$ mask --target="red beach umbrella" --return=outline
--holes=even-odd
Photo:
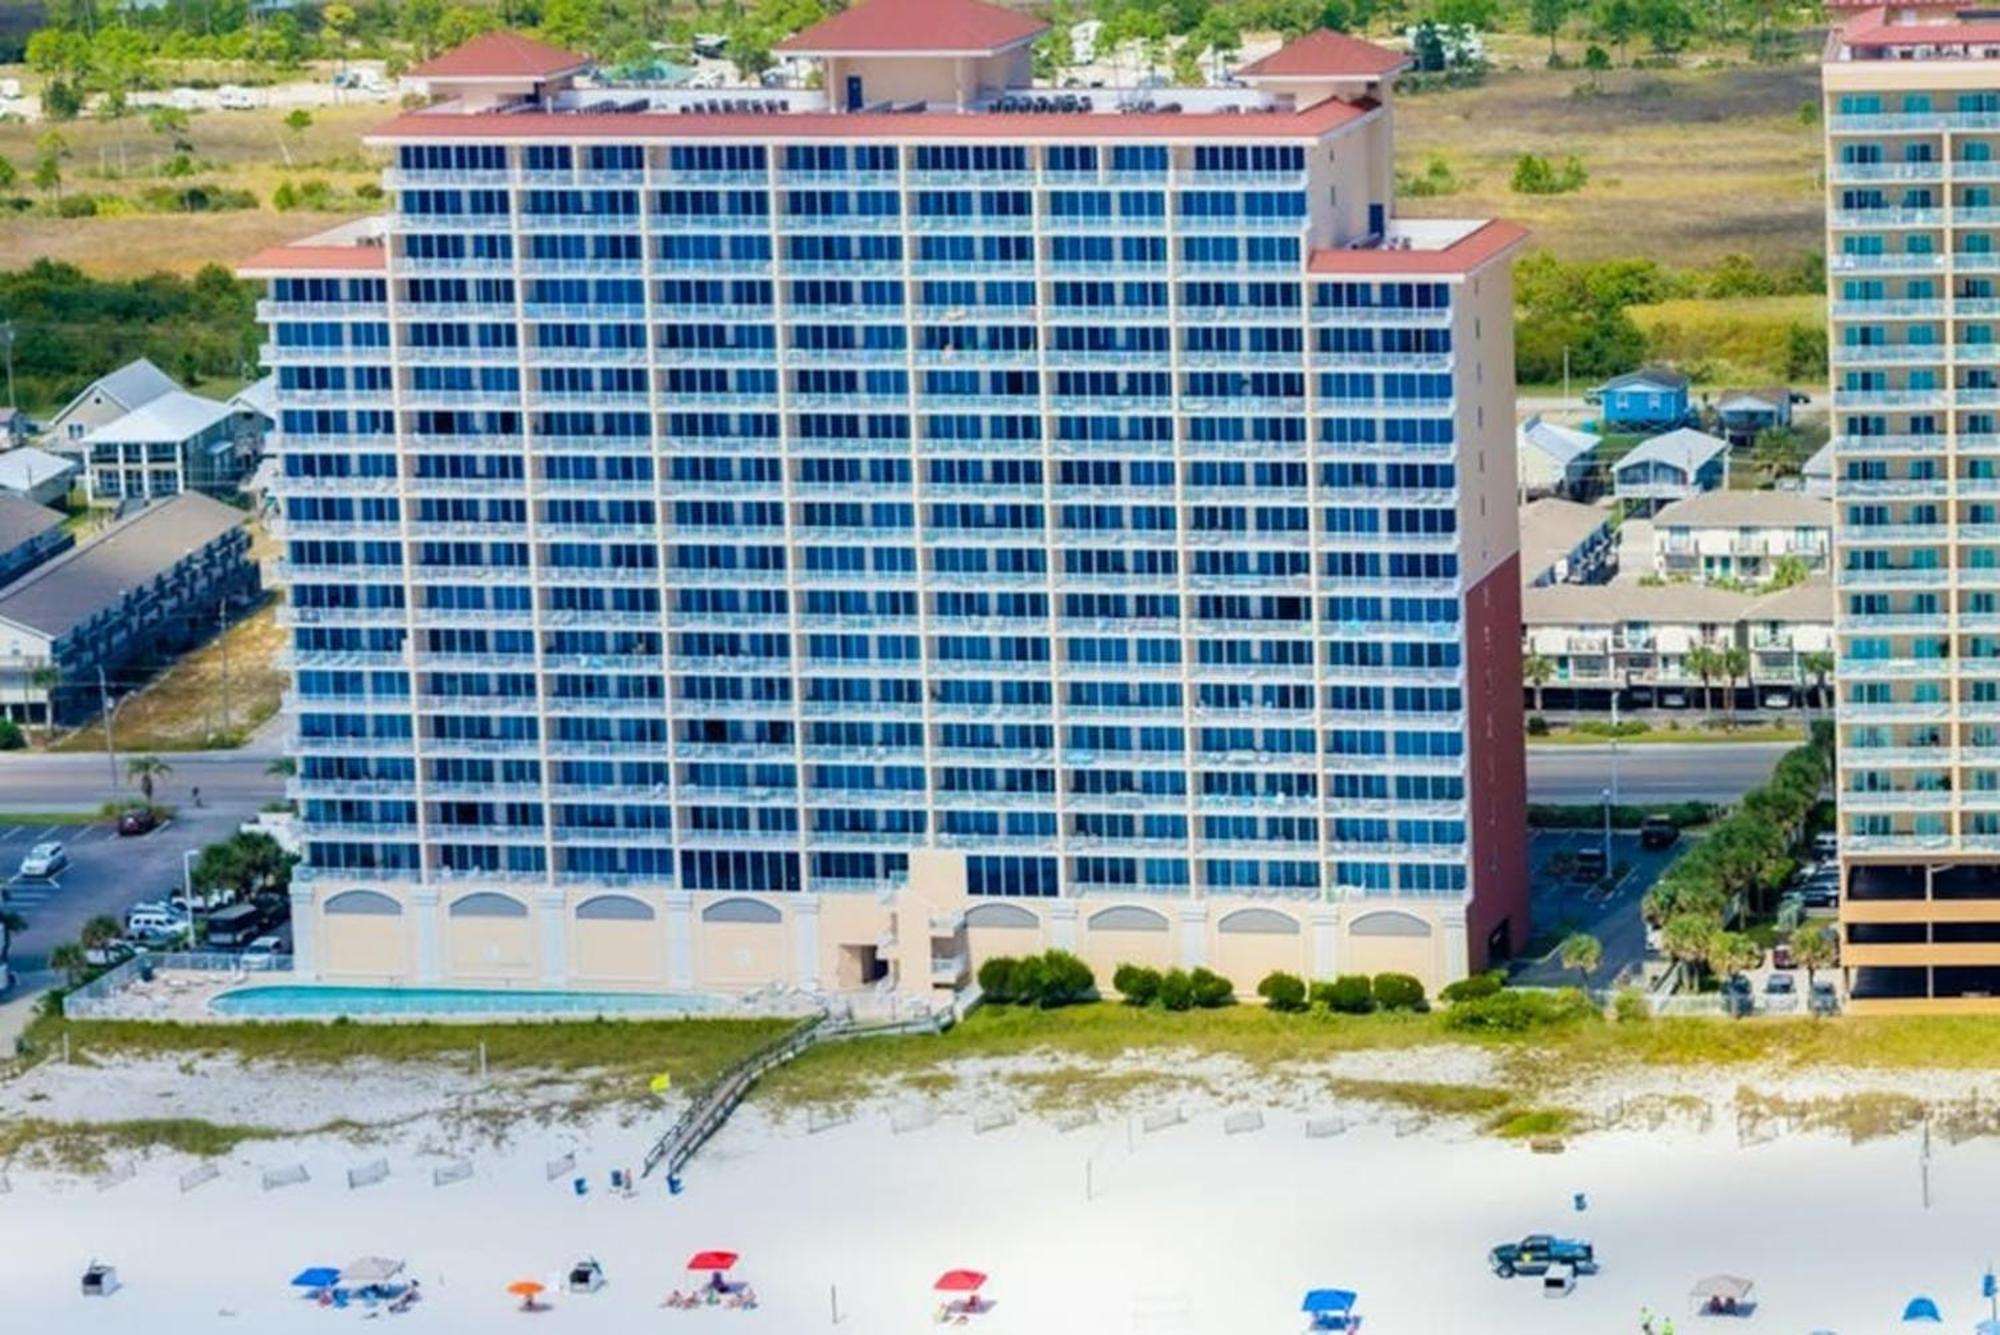
[[[934,1289],[939,1292],[956,1293],[975,1293],[985,1285],[987,1278],[985,1273],[967,1269],[954,1269],[946,1272],[935,1282]]]
[[[721,1250],[705,1250],[695,1253],[689,1260],[686,1268],[691,1271],[715,1272],[719,1271],[726,1272],[734,1267],[739,1258],[737,1253]]]

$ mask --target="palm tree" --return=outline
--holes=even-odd
[[[1724,701],[1725,727],[1733,730],[1736,695],[1736,683],[1740,678],[1747,681],[1750,670],[1750,657],[1747,649],[1740,645],[1730,645],[1718,654],[1718,664],[1728,686]]]
[[[1761,963],[1764,957],[1762,948],[1751,938],[1741,933],[1723,931],[1712,933],[1708,943],[1709,948],[1705,961],[1713,973],[1720,978],[1727,980]]]
[[[1589,977],[1601,964],[1603,952],[1602,943],[1595,937],[1586,933],[1574,933],[1563,941],[1560,948],[1560,956],[1563,967],[1576,970],[1579,975],[1579,986],[1588,989]]]
[[[1720,671],[1719,653],[1711,646],[1705,643],[1692,646],[1684,655],[1683,666],[1698,677],[1702,684],[1702,707],[1705,711],[1712,703],[1710,682]]]
[[[87,952],[100,950],[109,945],[121,935],[121,928],[117,918],[107,915],[97,915],[86,921],[80,929],[79,942]]]
[[[57,945],[50,953],[48,966],[63,973],[71,987],[78,985],[90,968],[83,945],[73,942]]]
[[[1556,676],[1556,667],[1551,659],[1539,652],[1532,652],[1523,659],[1522,666],[1523,679],[1534,688],[1534,711],[1537,715],[1543,712],[1543,689]]]
[[[268,775],[287,778],[297,776],[297,764],[295,759],[291,757],[278,757],[269,761],[263,771]]]
[[[128,763],[128,778],[138,783],[145,801],[149,805],[153,802],[156,780],[172,773],[172,766],[155,756],[146,755],[132,758]]]
[[[1687,966],[1702,966],[1710,956],[1712,938],[1717,934],[1717,929],[1709,918],[1697,913],[1683,913],[1668,920],[1662,930],[1661,942],[1663,951],[1671,958]]]
[[[1811,651],[1802,656],[1800,663],[1803,671],[1812,677],[1814,684],[1814,698],[1824,706],[1827,681],[1835,668],[1835,658],[1831,651]]]
[[[52,695],[61,680],[61,670],[52,662],[44,662],[30,670],[26,679],[27,690],[39,693],[44,700],[44,711],[43,724],[53,724],[54,713]],[[24,706],[31,709],[32,701],[24,691]]]
[[[0,909],[0,964],[7,963],[11,954],[11,948],[15,937],[26,930],[28,925],[27,920],[19,914],[10,910]]]
[[[1806,970],[1809,992],[1813,983],[1816,969],[1833,968],[1838,962],[1838,940],[1831,930],[1821,924],[1801,924],[1788,939],[1794,962]]]

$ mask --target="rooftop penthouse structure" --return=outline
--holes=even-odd
[[[326,979],[718,990],[780,984],[921,991],[958,983],[983,953],[1066,946],[1096,965],[1208,962],[1249,990],[1265,972],[1411,971],[1436,985],[1527,940],[1509,257],[1524,233],[1502,222],[1407,222],[1394,217],[1390,96],[1404,56],[1337,33],[1314,33],[1239,71],[1240,87],[1055,91],[1030,83],[1037,19],[973,0],[866,0],[779,45],[819,70],[814,89],[666,90],[606,82],[578,55],[496,33],[413,70],[438,99],[374,133],[393,156],[389,217],[249,259],[242,271],[267,280],[296,694],[291,704],[308,862],[297,882],[300,969]]]

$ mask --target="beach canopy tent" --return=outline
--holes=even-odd
[[[1312,1318],[1312,1329],[1338,1331],[1350,1329],[1350,1322],[1357,1296],[1354,1291],[1335,1289],[1316,1289],[1307,1292],[1304,1297],[1301,1310]]]
[[[1734,1312],[1746,1303],[1755,1285],[1750,1279],[1726,1274],[1718,1274],[1706,1277],[1696,1282],[1690,1292],[1690,1300],[1697,1308],[1712,1312]]]
[[[338,1280],[343,1286],[366,1287],[389,1283],[404,1269],[403,1261],[381,1257],[371,1256],[356,1259],[340,1270]]]
[[[1937,1304],[1930,1298],[1923,1296],[1917,1296],[1910,1299],[1903,1310],[1902,1321],[1906,1323],[1941,1323],[1941,1317]]]
[[[960,1293],[975,1293],[986,1284],[987,1276],[982,1272],[966,1269],[954,1269],[946,1272],[935,1282],[934,1289],[939,1292]]]
[[[2000,1320],[1988,1318],[1978,1322],[1974,1329],[1974,1335],[2000,1335]]]
[[[337,1283],[342,1274],[336,1267],[318,1266],[304,1269],[290,1281],[292,1286],[311,1289],[325,1289],[330,1288]]]
[[[694,1253],[687,1263],[687,1270],[697,1272],[726,1272],[735,1266],[739,1258],[738,1253],[722,1250],[705,1250]]]

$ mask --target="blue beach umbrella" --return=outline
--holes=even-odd
[[[330,1287],[337,1282],[340,1273],[337,1268],[321,1266],[304,1269],[290,1281],[293,1286],[314,1289],[322,1289]]]
[[[1941,1324],[1941,1317],[1937,1304],[1930,1298],[1923,1296],[1917,1296],[1908,1301],[1903,1311],[1902,1321],[1906,1323],[1925,1322]]]
[[[1315,1328],[1340,1329],[1345,1320],[1351,1313],[1356,1301],[1355,1291],[1335,1289],[1314,1289],[1304,1295],[1301,1310],[1312,1317]]]

